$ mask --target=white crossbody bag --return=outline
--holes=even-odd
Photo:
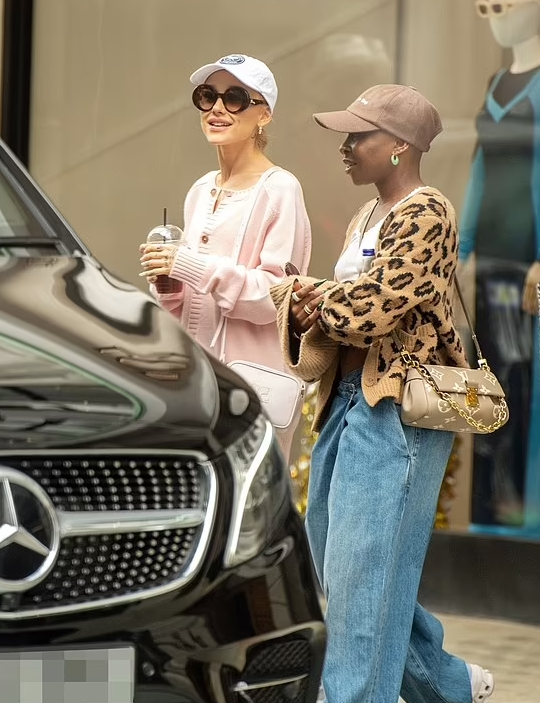
[[[291,426],[299,414],[305,393],[305,385],[301,380],[290,374],[251,361],[235,360],[226,364],[247,382],[255,390],[270,421],[277,430],[283,432]],[[275,167],[270,169],[260,178],[243,218],[236,238],[232,256],[233,264],[237,263],[245,235],[256,201],[267,178],[280,168]],[[222,315],[211,346],[215,344],[221,335],[221,347],[220,360],[225,363],[225,350],[227,327],[227,318]],[[261,348],[261,357],[264,357],[264,350]]]

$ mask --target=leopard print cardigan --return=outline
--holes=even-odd
[[[401,400],[406,370],[393,337],[394,331],[407,350],[421,363],[467,367],[467,359],[453,319],[453,280],[457,263],[458,236],[455,212],[450,202],[435,188],[424,188],[388,214],[381,227],[378,253],[368,272],[361,274],[356,281],[341,283],[329,282],[320,288],[324,293],[324,305],[318,322],[297,342],[289,331],[289,312],[294,279],[304,284],[318,280],[308,277],[289,278],[271,289],[271,294],[277,309],[277,318],[285,360],[293,372],[307,382],[320,381],[313,430],[319,430],[339,372],[340,346],[348,345],[367,349],[362,378],[362,389],[367,402],[372,408],[381,398],[392,397],[398,404]],[[375,204],[371,201],[357,213],[348,228],[345,249],[358,223]]]

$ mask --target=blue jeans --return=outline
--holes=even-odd
[[[402,426],[397,405],[390,399],[383,399],[373,409],[366,404],[360,385],[362,371],[354,371],[340,382],[329,413],[312,453],[306,525],[316,570],[327,601],[327,651],[323,675],[323,684],[328,703],[397,703],[400,694],[407,703],[472,703],[471,685],[466,663],[442,650],[443,628],[439,621],[416,603],[421,574],[434,521],[437,499],[454,438],[451,433]]]

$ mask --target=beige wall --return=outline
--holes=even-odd
[[[232,51],[251,53],[272,64],[280,87],[280,97],[271,136],[270,156],[296,173],[303,184],[315,235],[313,272],[329,275],[351,212],[369,194],[353,188],[346,180],[336,150],[341,138],[318,129],[311,121],[312,111],[344,106],[370,84],[395,80],[395,63],[397,0],[335,0],[331,3],[311,0],[274,0],[254,6],[252,0],[236,0],[232,5],[213,0],[185,4],[172,0],[36,0],[31,159],[32,173],[91,247],[108,266],[131,281],[138,282],[137,244],[160,218],[163,206],[168,206],[172,218],[182,224],[181,204],[186,191],[198,175],[215,166],[214,156],[199,132],[198,117],[190,101],[189,73],[200,64]],[[423,90],[440,108],[447,128],[426,161],[425,178],[443,188],[459,207],[474,142],[473,115],[480,104],[488,77],[502,59],[485,23],[474,16],[472,0],[404,0],[402,80]]]
[[[194,179],[215,165],[214,155],[201,136],[198,116],[190,101],[189,73],[201,64],[233,51],[251,53],[272,64],[281,90],[272,137],[271,155],[301,178],[321,246],[316,248],[319,268],[329,259],[325,241],[335,256],[342,231],[358,195],[347,187],[335,150],[338,143],[334,135],[320,133],[309,117],[314,110],[350,102],[359,89],[375,81],[392,81],[392,55],[395,42],[395,5],[393,0],[335,0],[331,3],[308,0],[274,0],[254,6],[252,0],[238,0],[232,5],[214,1],[183,3],[173,0],[36,0],[31,171],[100,259],[121,275],[137,282],[138,261],[137,244],[160,218],[163,206],[168,205],[172,218],[181,224],[181,202]]]
[[[196,177],[215,166],[214,155],[200,134],[198,114],[191,104],[188,74],[200,65],[232,51],[255,55],[271,64],[281,89],[271,136],[270,156],[301,178],[314,231],[313,274],[330,276],[350,214],[371,192],[353,187],[346,179],[337,153],[340,137],[316,127],[310,117],[314,111],[346,106],[369,85],[396,80],[396,47],[400,47],[399,79],[422,90],[440,108],[446,129],[424,161],[424,179],[443,190],[460,208],[475,140],[473,117],[481,104],[489,76],[501,65],[503,58],[485,22],[475,16],[473,0],[403,0],[403,26],[397,27],[398,0],[278,0],[254,4],[253,0],[180,2],[165,0],[36,0],[31,163],[33,174],[98,257],[117,274],[139,284],[137,246],[168,206],[172,221],[182,224],[182,198]],[[468,524],[469,462],[470,444],[465,444],[452,522],[458,527]]]

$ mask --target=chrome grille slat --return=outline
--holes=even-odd
[[[99,535],[151,531],[160,531],[181,528],[198,527],[204,522],[204,510],[183,510],[179,511],[165,510],[141,510],[139,511],[123,511],[69,512],[59,511],[58,515],[62,537]]]

